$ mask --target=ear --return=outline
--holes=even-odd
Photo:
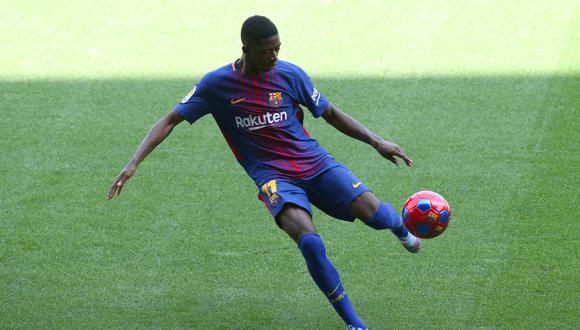
[[[244,45],[243,47],[242,45],[242,50],[244,54],[248,54],[249,48],[248,46]]]

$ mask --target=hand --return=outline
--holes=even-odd
[[[137,168],[137,166],[131,163],[130,163],[123,169],[114,182],[109,192],[108,196],[108,200],[111,200],[115,195],[115,193],[119,196],[124,185],[130,177],[132,177],[135,172]]]
[[[413,162],[406,154],[403,149],[398,146],[398,145],[385,140],[381,140],[375,148],[383,157],[389,160],[398,166],[400,161],[394,156],[396,156],[404,160],[407,166],[411,167]]]

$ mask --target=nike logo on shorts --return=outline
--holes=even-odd
[[[356,189],[357,188],[360,186],[361,182],[357,182],[359,183],[354,183],[353,182],[352,187]]]

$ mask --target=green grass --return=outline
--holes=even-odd
[[[256,196],[256,188],[235,160],[212,119],[205,117],[192,127],[183,124],[143,163],[118,200],[105,201],[110,184],[133,152],[150,126],[182,97],[200,75],[240,55],[237,32],[243,18],[257,11],[272,17],[282,31],[284,58],[302,65],[312,74],[317,86],[333,102],[379,134],[402,145],[416,162],[412,169],[395,168],[367,147],[336,132],[323,121],[307,117],[305,125],[317,140],[385,200],[400,206],[408,195],[424,188],[440,191],[452,205],[453,219],[445,235],[426,242],[421,255],[408,255],[389,234],[331,219],[316,210],[315,223],[359,313],[371,329],[402,328],[575,328],[580,322],[580,265],[579,190],[580,146],[579,97],[580,83],[578,5],[572,2],[473,2],[315,3],[298,1],[286,8],[272,9],[271,3],[253,2],[244,8],[223,2],[201,5],[149,3],[120,5],[56,3],[50,6],[29,2],[0,3],[0,43],[5,45],[0,68],[0,285],[0,328],[316,328],[342,328],[342,323],[311,280],[296,245],[277,228]]]

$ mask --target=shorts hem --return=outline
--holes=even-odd
[[[284,210],[285,206],[289,204],[292,204],[305,210],[310,216],[312,219],[312,211],[309,206],[301,205],[302,204],[295,202],[297,201],[285,201],[287,202],[283,202],[277,210],[271,210],[271,214],[273,218],[278,222],[277,218],[281,211]]]
[[[367,189],[357,192],[357,194],[353,195],[351,199],[346,204],[348,205],[349,213],[350,216],[347,218],[332,216],[340,220],[350,222],[354,222],[356,219],[356,217],[350,215],[350,208],[355,199],[362,195],[363,193],[367,192],[371,192],[371,190],[367,188]]]

